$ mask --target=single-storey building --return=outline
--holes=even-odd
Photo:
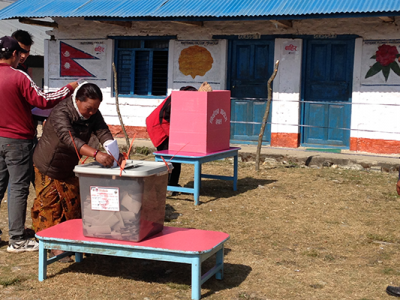
[[[273,98],[270,116],[263,139],[264,143],[276,147],[327,147],[374,153],[398,153],[400,148],[400,123],[396,120],[400,113],[400,3],[396,0],[369,1],[363,0],[224,0],[217,1],[161,0],[73,0],[36,0],[34,4],[29,0],[20,0],[0,11],[0,19],[26,19],[51,17],[53,21],[49,39],[45,41],[45,88],[51,91],[79,77],[100,85],[105,96],[100,110],[115,134],[121,131],[114,98],[117,92],[124,123],[130,133],[137,132],[139,137],[146,138],[145,119],[171,91],[189,85],[197,88],[206,80],[214,90],[226,89],[231,91],[231,143],[257,143],[261,120],[265,110],[267,97],[267,83],[273,71],[275,62],[280,61],[278,73],[273,82]],[[117,71],[117,86],[114,81],[113,62]]]

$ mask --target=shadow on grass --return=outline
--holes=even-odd
[[[88,257],[85,257],[81,263],[73,263],[53,275],[48,276],[48,278],[56,277],[61,274],[73,272],[77,273],[94,274],[109,277],[118,277],[125,279],[145,282],[150,283],[157,283],[164,284],[171,289],[180,290],[191,290],[191,264],[186,264],[130,258],[100,255],[92,255]],[[213,294],[219,291],[236,287],[240,285],[247,277],[250,273],[252,269],[248,265],[224,263],[224,278],[218,281],[214,276],[207,281],[202,286],[202,291],[208,290],[202,297]],[[202,263],[202,274],[204,274],[214,266],[215,262],[215,254]],[[224,248],[225,255],[229,254],[232,249]]]
[[[0,240],[0,248],[2,248],[4,246],[8,246],[8,241],[2,240]]]
[[[199,203],[206,203],[214,201],[220,199],[233,197],[246,192],[276,182],[277,180],[258,179],[251,177],[247,177],[238,179],[237,186],[237,191],[233,191],[233,181],[218,180],[212,179],[202,179],[200,191],[200,198]],[[167,197],[173,199],[177,197],[181,200],[185,200],[193,202],[193,194],[182,194],[178,196]],[[193,188],[195,182],[190,181],[183,187]],[[211,197],[211,199],[207,199],[207,201],[202,201],[202,196]]]

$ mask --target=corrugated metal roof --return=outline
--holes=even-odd
[[[44,56],[44,40],[49,38],[49,34],[48,36],[45,32],[53,29],[49,27],[45,27],[29,25],[20,23],[18,20],[2,20],[0,23],[0,36],[11,36],[13,32],[19,29],[27,31],[32,35],[34,43],[31,48],[30,55],[35,55]],[[12,3],[9,1],[0,1],[0,10],[10,5]],[[48,19],[51,21],[53,20]]]
[[[32,0],[19,0],[0,12],[0,19],[26,17],[31,18],[54,17],[94,17],[117,18],[205,18],[272,17],[282,17],[316,15],[347,14],[392,13],[400,13],[400,0],[281,0],[52,0],[36,0],[32,6]]]

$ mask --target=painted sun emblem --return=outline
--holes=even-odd
[[[64,66],[67,70],[68,69],[70,68],[70,64],[69,63],[65,63]]]
[[[206,48],[195,45],[184,49],[181,51],[179,59],[179,70],[186,76],[190,75],[193,79],[197,76],[204,76],[212,68],[213,60],[210,52]]]

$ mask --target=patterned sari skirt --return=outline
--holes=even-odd
[[[34,166],[35,174],[35,185],[36,195],[31,212],[33,229],[37,232],[55,225],[67,220],[81,218],[81,205],[79,189],[79,180],[76,176],[62,180],[56,180],[40,173],[38,169]]]

